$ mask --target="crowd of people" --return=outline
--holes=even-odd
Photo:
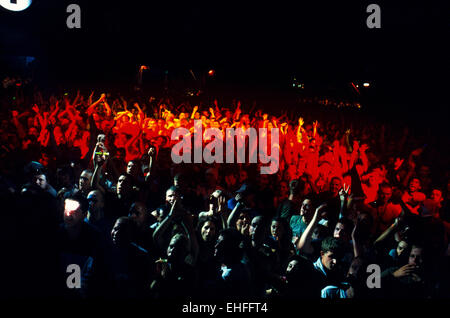
[[[85,96],[79,92],[72,99],[67,92],[46,98],[38,92],[1,101],[0,193],[5,207],[3,211],[5,252],[13,262],[6,264],[9,284],[3,290],[6,296],[83,298],[218,299],[413,298],[446,298],[450,297],[449,246],[450,215],[449,210],[450,183],[447,157],[440,157],[430,134],[418,134],[404,126],[339,116],[317,118],[293,109],[264,111],[256,105],[244,105],[238,100],[222,106],[218,100],[193,105],[189,102],[176,103],[172,98],[127,98],[105,94]],[[227,128],[279,128],[279,170],[271,175],[258,173],[261,163],[218,164],[194,163],[174,164],[171,159],[172,131],[182,126],[192,132],[195,120],[201,120],[203,128],[217,128],[225,133]],[[81,268],[81,288],[67,288],[67,269],[73,263]],[[374,264],[379,267],[379,277],[373,277],[367,267]],[[380,279],[375,287],[367,282]]]

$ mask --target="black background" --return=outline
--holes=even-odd
[[[211,1],[207,4],[188,1],[135,1],[75,0],[65,1],[35,0],[30,8],[22,12],[10,12],[0,9],[0,56],[36,56],[38,75],[48,81],[83,83],[121,83],[129,81],[135,76],[137,65],[148,64],[156,75],[168,70],[171,74],[186,74],[188,70],[201,71],[211,68],[217,70],[217,81],[224,84],[251,85],[257,89],[269,86],[278,87],[288,86],[293,75],[305,81],[347,83],[354,80],[369,80],[376,83],[378,97],[388,105],[396,104],[399,109],[414,112],[440,113],[446,110],[447,63],[448,17],[444,2],[416,1],[297,1],[293,2]],[[366,7],[373,2],[381,6],[381,29],[369,29],[366,25]],[[68,29],[66,8],[71,2],[81,6],[81,29]],[[2,65],[3,70],[8,70],[8,65]]]

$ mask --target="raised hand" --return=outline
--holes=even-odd
[[[404,161],[404,159],[398,158],[395,159],[394,168],[396,170],[398,170],[403,163]]]
[[[154,146],[150,146],[149,151],[148,149],[148,154],[150,157],[154,157],[156,154],[156,148]]]
[[[218,206],[217,211],[219,214],[225,211],[226,207],[227,201],[225,197],[226,196],[220,195],[217,199]]]
[[[368,144],[364,144],[360,146],[360,152],[363,153],[368,149],[370,148],[366,145]]]
[[[347,185],[344,183],[342,188],[340,189],[339,194],[340,198],[343,200],[348,197],[350,188],[350,185]]]
[[[244,223],[241,228],[241,234],[245,236],[247,236],[249,234],[249,230],[250,224],[246,223]]]
[[[408,264],[401,267],[394,272],[393,271],[393,276],[397,278],[404,277],[413,274],[417,267],[416,265],[412,264]]]
[[[317,208],[316,208],[315,212],[315,216],[316,218],[319,217],[323,219],[324,218],[326,218],[327,214],[327,212],[323,210],[328,206],[326,205],[328,204],[324,203],[322,204]]]
[[[239,193],[235,196],[235,200],[238,202],[242,203],[243,199],[243,195],[240,193]]]

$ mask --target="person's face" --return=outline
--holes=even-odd
[[[400,241],[397,246],[396,251],[398,256],[402,255],[406,250],[408,248],[408,244],[404,241]]]
[[[84,219],[84,214],[81,209],[80,203],[77,201],[69,199],[65,199],[64,210],[64,217],[63,217],[65,225],[69,227],[70,227],[76,226],[82,223]]]
[[[409,184],[409,191],[412,193],[417,191],[420,190],[420,183],[419,179],[415,178],[411,180]]]
[[[112,240],[115,245],[119,245],[126,241],[126,237],[124,232],[124,228],[123,221],[119,220],[117,220],[113,228],[112,227],[111,236]]]
[[[146,211],[145,206],[140,204],[136,204],[134,210],[133,208],[133,212],[129,215],[135,222],[137,226],[137,227],[141,228],[146,225],[147,219],[147,215]]]
[[[272,221],[271,226],[271,235],[276,238],[281,238],[284,232],[284,230],[283,226],[280,222],[276,221]]]
[[[90,186],[92,175],[91,173],[84,171],[83,171],[80,176],[79,181],[79,188],[81,191],[86,193],[87,192],[90,190],[91,186]]]
[[[173,205],[175,201],[178,197],[176,194],[176,192],[170,189],[166,191],[166,202],[170,204],[171,205]]]
[[[432,190],[430,198],[436,203],[440,203],[442,200],[442,192],[439,190],[436,189]]]
[[[338,261],[337,257],[335,253],[331,251],[328,251],[325,253],[321,251],[321,253],[320,251],[322,263],[325,268],[329,270],[333,270],[336,266],[338,262]]]
[[[46,189],[47,185],[47,180],[46,176],[42,174],[43,175],[36,175],[34,178],[34,183],[42,189]]]
[[[342,223],[338,222],[335,227],[333,236],[338,239],[341,239],[345,241],[348,241],[349,239],[348,233],[346,232],[345,227]]]
[[[241,172],[240,170],[239,177],[239,182],[241,183],[245,181],[246,179],[247,181],[248,176],[246,171],[242,170]]]
[[[337,194],[341,188],[342,186],[341,181],[338,179],[335,178],[331,180],[330,185],[330,190],[333,194]]]
[[[253,218],[250,225],[250,234],[252,237],[254,236],[256,231],[257,231],[258,226],[260,226],[262,222],[262,218],[259,216],[257,216]]]
[[[184,254],[182,241],[176,237],[172,238],[167,249],[167,255],[168,259],[172,261],[175,260],[180,259],[183,254]]]
[[[285,182],[281,182],[280,185],[280,193],[283,194],[287,194],[289,189],[288,186],[289,185]]]
[[[138,172],[138,165],[131,161],[129,162],[128,163],[126,172],[131,175],[133,176],[137,176]]]
[[[104,208],[104,201],[102,196],[99,191],[95,190],[88,193],[87,199],[89,203],[89,211],[92,212],[96,212]]]
[[[289,262],[287,266],[286,273],[287,275],[291,275],[298,271],[299,267],[299,262],[297,260],[293,260]]]
[[[174,180],[173,185],[176,187],[180,188],[184,188],[185,184],[183,181],[183,179],[179,177],[175,177]]]
[[[312,211],[312,204],[311,200],[307,199],[305,199],[302,203],[301,207],[300,208],[300,215],[305,218],[309,217]]]
[[[39,136],[39,134],[38,130],[34,127],[30,127],[28,133],[30,135],[37,137]]]
[[[131,190],[131,182],[129,178],[124,175],[121,175],[118,180],[117,185],[117,194],[121,196],[125,196],[129,194]]]
[[[230,174],[230,175],[225,176],[225,181],[228,186],[232,186],[236,184],[237,179],[235,175],[234,174]]]
[[[407,262],[411,265],[421,266],[423,262],[423,252],[422,248],[420,248],[414,247],[413,249],[412,247],[409,257],[409,262]]]
[[[385,203],[389,201],[389,200],[392,196],[392,189],[389,187],[382,187],[380,190],[379,194],[379,198],[382,203]]]
[[[210,221],[206,221],[203,225],[201,229],[201,236],[204,242],[209,242],[213,241],[216,233],[216,227],[214,223]]]
[[[250,225],[250,221],[249,217],[247,213],[240,213],[240,214],[236,222],[236,227],[239,231],[243,230],[241,229],[247,225]]]
[[[354,276],[352,277],[357,278],[359,277],[362,270],[362,263],[360,260],[356,259],[354,259],[351,263],[349,269],[347,273],[347,277]]]

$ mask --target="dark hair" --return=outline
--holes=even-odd
[[[379,190],[381,190],[381,188],[391,188],[392,190],[392,185],[386,182],[382,182],[379,186]]]
[[[174,191],[176,194],[179,194],[179,188],[175,186],[171,185],[173,186],[170,186],[166,191],[166,192],[170,190]]]
[[[322,241],[321,246],[321,251],[325,253],[330,251],[337,254],[342,254],[343,252],[343,245],[341,241],[336,238],[332,237],[327,237]]]
[[[349,234],[352,232],[354,224],[353,223],[350,219],[342,217],[342,218],[339,219],[336,224],[339,223],[343,224],[345,229],[345,232]]]
[[[115,222],[113,223],[115,224],[120,221],[122,225],[122,228],[120,228],[124,231],[126,231],[126,236],[127,240],[131,240],[134,232],[135,230],[135,224],[132,219],[132,218],[126,216],[122,216],[122,217],[117,218]]]
[[[128,164],[131,162],[136,165],[140,167],[142,163],[141,162],[140,160],[134,159],[129,161],[128,160]]]
[[[283,236],[286,237],[290,235],[291,234],[289,230],[290,230],[290,228],[289,224],[286,219],[278,216],[272,218],[270,224],[275,221],[281,224],[282,224],[284,232]]]
[[[89,169],[84,169],[81,173],[85,172],[91,174],[92,176],[93,172],[93,171]]]
[[[215,224],[217,231],[219,228],[219,222],[217,218],[213,216],[206,216],[208,217],[203,217],[199,218],[197,226],[197,230],[200,232],[205,223],[209,221],[210,222],[214,223],[214,226]]]

